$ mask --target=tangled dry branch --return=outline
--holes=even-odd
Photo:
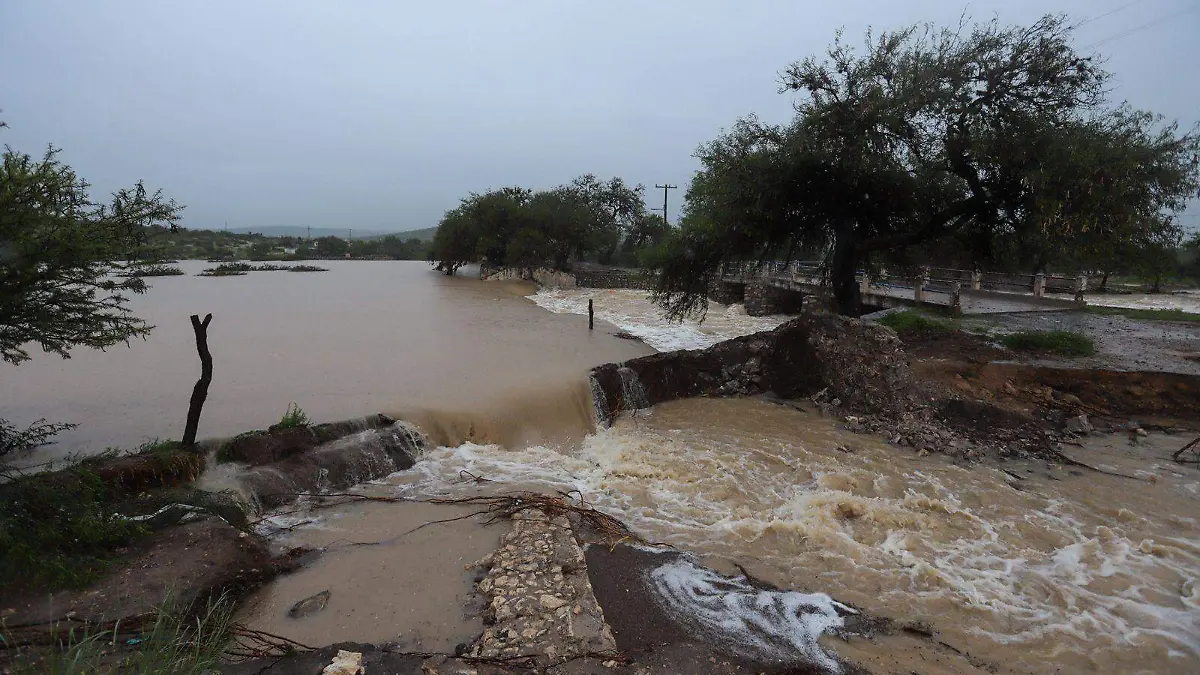
[[[1200,436],[1178,450],[1172,455],[1172,459],[1176,462],[1181,463],[1196,463],[1200,464]],[[1192,450],[1193,455],[1193,459],[1184,459],[1182,455],[1189,450]]]

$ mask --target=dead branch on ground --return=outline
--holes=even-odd
[[[1200,464],[1200,437],[1198,437],[1172,454],[1172,460],[1178,463],[1196,463]],[[1194,459],[1182,459],[1183,454],[1189,450],[1192,450],[1195,457]]]

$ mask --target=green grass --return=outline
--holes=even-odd
[[[1095,354],[1095,345],[1091,338],[1080,333],[1065,331],[1022,331],[1005,335],[999,337],[1000,343],[1009,348],[1018,351],[1054,354],[1070,357],[1090,356]]]
[[[928,336],[949,333],[959,330],[957,324],[949,320],[933,318],[912,310],[906,310],[887,314],[876,322],[891,328],[901,335],[921,335]]]
[[[13,659],[10,672],[19,675],[46,673],[53,675],[77,675],[101,673],[126,673],[142,675],[202,675],[220,671],[222,656],[231,638],[233,627],[233,602],[222,596],[195,612],[179,609],[168,599],[157,609],[153,623],[135,631],[124,629],[91,633],[76,630],[64,636],[50,652],[26,653]]]
[[[1090,313],[1102,315],[1118,315],[1140,320],[1200,322],[1200,313],[1192,313],[1177,309],[1164,309],[1130,308],[1088,305],[1085,310]]]
[[[290,272],[321,272],[328,271],[328,269],[317,266],[301,264],[288,267],[285,269]]]
[[[276,428],[292,428],[309,426],[310,420],[303,410],[294,402],[289,405]]]

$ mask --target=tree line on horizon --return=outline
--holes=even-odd
[[[527,271],[542,267],[568,270],[573,262],[584,261],[631,266],[652,264],[651,254],[664,240],[669,229],[664,217],[648,211],[644,200],[645,186],[629,186],[620,176],[603,181],[591,174],[585,174],[565,185],[538,191],[522,187],[508,187],[470,195],[441,219],[433,240],[430,256],[439,270],[451,275],[465,264],[478,263]]]
[[[310,238],[286,235],[270,236],[260,233],[234,233],[217,230],[171,228],[158,225],[151,225],[146,228],[145,238],[131,254],[135,259],[150,262],[184,259],[200,259],[226,261],[241,259],[259,260],[290,260],[350,258],[372,258],[402,260],[427,260],[429,255],[429,242],[413,237],[406,238],[392,234],[360,239],[346,239],[332,235]]]
[[[1073,44],[1073,26],[1064,15],[1048,15],[1029,26],[1005,26],[996,21],[946,28],[918,25],[877,34],[869,30],[859,50],[837,37],[825,53],[795,62],[781,73],[782,91],[797,95],[791,122],[771,125],[750,114],[696,151],[701,164],[687,190],[680,227],[664,229],[663,240],[636,260],[658,273],[654,298],[674,317],[702,312],[709,287],[726,261],[820,259],[835,311],[855,316],[862,310],[856,273],[929,264],[1000,271],[1098,273],[1106,283],[1110,274],[1134,273],[1157,284],[1173,275],[1200,273],[1200,235],[1186,243],[1177,217],[1200,189],[1200,139],[1196,127],[1182,134],[1177,123],[1108,98],[1112,77],[1098,55],[1081,53]],[[471,196],[443,218],[432,252],[439,266],[450,274],[465,262],[565,268],[574,260],[604,252],[621,228],[608,228],[604,244],[590,237],[589,215],[572,213],[566,193],[538,193],[537,208],[529,208],[535,193],[512,189]]]

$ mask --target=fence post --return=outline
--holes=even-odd
[[[1045,289],[1046,275],[1043,273],[1039,273],[1034,277],[1033,294],[1034,298],[1040,298],[1044,296]]]
[[[923,266],[920,270],[914,285],[914,301],[918,304],[924,302],[924,291],[929,279],[929,269],[927,266]]]
[[[981,291],[983,273],[979,270],[974,270],[972,273],[972,290],[977,291]]]

